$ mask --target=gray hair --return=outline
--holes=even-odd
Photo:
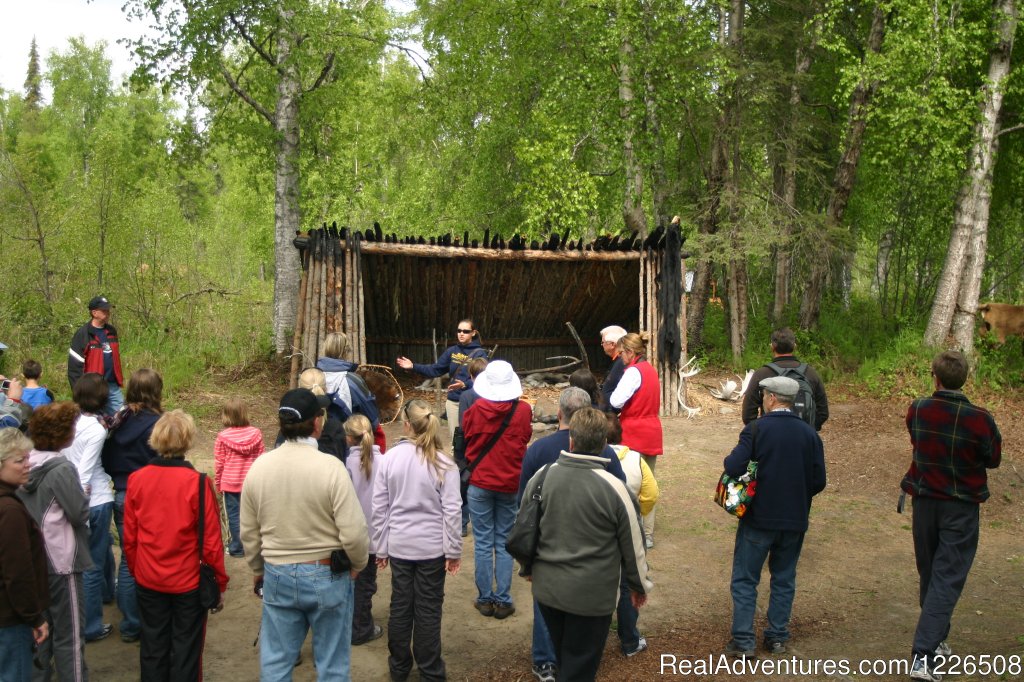
[[[627,334],[626,330],[620,326],[612,325],[601,330],[600,337],[602,342],[610,342],[617,343],[621,338]]]
[[[0,428],[0,463],[20,454],[27,454],[32,450],[33,446],[32,441],[27,438],[19,429],[12,427]]]
[[[570,387],[563,390],[559,398],[559,410],[562,416],[563,421],[568,423],[574,414],[581,409],[587,407],[591,407],[592,401],[590,394],[582,388],[576,387]]]

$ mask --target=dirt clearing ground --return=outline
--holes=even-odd
[[[895,513],[898,485],[909,461],[909,441],[903,421],[909,400],[880,401],[852,396],[840,386],[830,386],[831,418],[823,430],[829,486],[815,501],[799,569],[789,657],[805,667],[814,661],[847,659],[852,667],[852,675],[778,675],[773,679],[905,679],[905,675],[856,674],[860,661],[902,659],[908,655],[917,617],[917,582],[908,511],[902,516]],[[735,443],[740,427],[738,406],[706,400],[704,414],[693,420],[678,418],[664,421],[666,452],[657,469],[662,492],[657,514],[656,547],[648,554],[657,590],[641,613],[640,626],[651,648],[628,661],[620,654],[616,635],[610,634],[599,680],[650,680],[661,677],[662,662],[702,659],[720,652],[728,640],[731,615],[729,582],[735,521],[712,503],[711,496],[723,459]],[[956,654],[1024,656],[1024,621],[1019,614],[1024,592],[1024,425],[1022,396],[992,396],[976,401],[991,408],[1004,436],[1003,466],[990,474],[991,499],[981,507],[981,544],[963,596],[955,613],[950,643]],[[518,612],[504,621],[481,617],[473,607],[472,536],[464,547],[462,572],[447,582],[443,626],[444,657],[452,680],[530,680],[531,606],[529,584],[515,576],[512,591]],[[260,605],[251,590],[251,575],[243,559],[225,558],[231,579],[224,612],[210,617],[204,656],[207,680],[258,680],[258,650],[252,646],[259,627]],[[205,392],[188,394],[181,405],[198,417],[202,439],[189,459],[212,474],[212,442],[219,427],[219,406],[231,395],[245,396],[253,407],[253,423],[262,428],[269,448],[275,436],[275,407],[284,385],[269,374],[207,377]],[[93,680],[138,680],[138,644],[123,644],[115,633],[110,639],[86,646]],[[386,637],[352,650],[353,680],[388,680]],[[391,573],[382,570],[373,609],[377,622],[386,626]],[[308,637],[294,680],[316,680]],[[764,675],[681,675],[677,679],[771,679]],[[550,413],[557,390],[527,390]],[[762,617],[768,592],[766,569],[760,590],[759,611]],[[430,392],[417,392],[406,383],[406,397],[434,398]],[[386,427],[389,443],[396,442],[400,431],[395,424]],[[107,606],[105,620],[118,623],[117,607]],[[691,395],[708,396],[705,386],[691,384]],[[701,374],[698,380],[717,387],[717,378]]]

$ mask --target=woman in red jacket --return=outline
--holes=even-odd
[[[208,479],[201,493],[205,496],[204,519],[199,519],[200,476],[184,458],[195,437],[195,426],[192,418],[180,409],[162,415],[154,427],[149,443],[161,456],[129,476],[125,505],[124,526],[124,549],[131,572],[135,578],[141,622],[141,679],[145,682],[190,682],[202,680],[202,660],[207,614],[199,602],[199,569],[198,522],[204,522],[203,562],[213,567],[221,593],[220,603],[211,612],[221,611],[228,580],[225,570],[218,503]]]
[[[619,340],[620,355],[626,368],[609,401],[612,408],[619,410],[622,433],[621,443],[640,454],[654,474],[657,457],[663,453],[663,432],[659,416],[660,408],[660,382],[656,371],[646,358],[647,332],[627,334]],[[647,548],[653,548],[654,514],[653,508],[643,519]]]
[[[474,468],[469,483],[467,498],[474,538],[474,559],[475,580],[478,594],[475,606],[482,615],[502,619],[515,612],[510,593],[513,565],[513,559],[504,546],[516,518],[519,481],[526,447],[532,435],[532,414],[530,405],[518,399],[522,394],[521,382],[509,363],[498,360],[490,363],[476,379],[473,387],[479,398],[464,412],[462,425],[466,440],[466,460]],[[487,452],[487,447],[493,441],[493,447]]]

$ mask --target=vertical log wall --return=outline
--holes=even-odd
[[[366,343],[364,331],[363,280],[361,270],[361,255],[357,241],[346,235],[344,245],[335,232],[326,231],[310,231],[308,246],[303,251],[299,304],[292,346],[290,385],[295,388],[300,371],[304,368],[315,366],[327,334],[340,331],[346,333],[350,340],[349,359],[358,364],[366,363]]]
[[[360,364],[368,362],[367,344],[381,341],[367,338],[365,282],[368,278],[375,290],[396,297],[412,296],[417,303],[402,306],[403,319],[382,320],[378,309],[374,324],[386,329],[390,336],[410,344],[409,328],[431,329],[447,316],[466,314],[450,277],[461,278],[471,298],[478,293],[494,304],[485,314],[495,319],[485,328],[493,334],[493,325],[505,315],[499,305],[515,305],[539,311],[536,306],[557,307],[570,322],[591,318],[594,324],[608,315],[608,295],[626,283],[615,276],[626,263],[639,263],[637,291],[639,329],[649,332],[648,357],[661,379],[661,415],[674,416],[683,413],[678,397],[685,391],[685,381],[679,377],[679,359],[662,357],[658,344],[660,326],[665,323],[658,305],[664,259],[674,256],[664,249],[648,246],[608,261],[588,248],[543,254],[540,269],[528,269],[522,259],[500,258],[500,269],[495,269],[499,259],[492,257],[478,262],[476,249],[460,249],[455,261],[444,257],[443,250],[433,246],[404,246],[401,253],[381,253],[379,247],[367,258],[380,264],[372,273],[364,272],[363,241],[359,234],[325,229],[310,231],[302,244],[303,270],[293,344],[291,382],[294,387],[300,369],[315,365],[327,333],[343,331],[350,337],[349,359]],[[686,358],[686,302],[680,285],[679,335],[682,357]],[[629,328],[635,323],[627,319],[617,319],[600,324],[620,323]],[[539,342],[551,334],[547,328],[531,338]],[[475,290],[496,287],[497,296]],[[461,274],[451,275],[451,263],[457,263]],[[550,353],[556,354],[557,340],[550,339]],[[426,282],[439,281],[441,289],[427,287]],[[485,268],[489,275],[478,278],[478,271]],[[365,243],[367,250],[377,246],[373,243]],[[533,301],[525,293],[536,292]]]

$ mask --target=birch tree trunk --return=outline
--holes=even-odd
[[[971,318],[968,348],[973,347],[973,316],[976,306],[987,241],[987,226],[991,189],[991,180],[1005,80],[1010,68],[1010,61],[1017,18],[1015,0],[994,0],[993,7],[997,24],[998,41],[990,56],[988,83],[984,86],[979,119],[975,126],[974,140],[968,161],[967,177],[958,194],[949,246],[924,337],[925,343],[936,347],[942,345],[950,332],[955,310],[959,302],[964,308],[963,313]],[[968,281],[976,277],[977,284],[967,286],[974,289],[972,302],[969,292],[963,292],[965,277]],[[959,324],[961,337],[966,337],[964,319]],[[968,274],[966,267],[969,251],[971,267]]]
[[[950,313],[952,317],[952,331],[957,347],[966,353],[973,352],[976,313],[987,251],[988,220],[990,216],[992,180],[998,144],[1001,111],[1006,81],[1010,71],[1014,36],[1018,19],[1015,0],[993,0],[993,10],[997,40],[991,52],[987,83],[984,87],[979,120],[975,127],[975,140],[971,153],[967,182],[969,189],[957,197],[967,199],[968,205],[962,212],[957,205],[956,219],[964,218],[969,236],[964,257],[959,261],[961,272],[958,278],[959,289],[956,294],[954,311],[950,299],[941,300],[937,292],[925,338],[930,345],[937,345],[944,340]],[[943,279],[947,276],[944,266]]]
[[[853,188],[867,122],[868,107],[878,86],[878,81],[861,79],[851,95],[845,138],[844,151],[834,175],[832,192],[826,214],[826,226],[833,227],[840,225]],[[829,271],[832,253],[826,248],[813,262],[809,281],[804,292],[800,313],[800,327],[807,330],[816,325],[819,317],[825,281]],[[865,58],[870,54],[879,54],[883,42],[888,14],[880,5],[876,5],[873,14]]]
[[[625,181],[623,211],[624,222],[627,228],[642,235],[647,235],[647,221],[642,207],[643,185],[642,165],[637,162],[633,141],[634,136],[633,109],[634,96],[631,69],[634,52],[633,46],[628,38],[623,38],[620,48],[619,81],[619,96],[621,103],[620,115],[624,128],[623,154],[625,170]]]
[[[984,180],[977,203],[966,254],[964,260],[960,288],[952,320],[951,331],[957,347],[966,354],[973,354],[977,309],[987,250],[988,222],[991,199],[992,167],[990,167]],[[993,155],[996,151],[997,143],[993,140]]]
[[[301,84],[299,71],[291,48],[299,43],[301,37],[293,32],[293,11],[281,7],[281,21],[276,41],[279,78],[277,85],[277,96],[273,124],[278,137],[275,162],[275,272],[273,325],[275,348],[279,356],[288,350],[290,341],[288,332],[294,324],[297,308],[301,265],[298,251],[292,243],[297,231],[301,227],[299,154],[300,148],[299,107]]]

